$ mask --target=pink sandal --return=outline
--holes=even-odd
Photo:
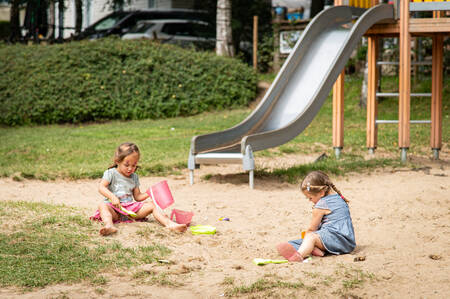
[[[287,259],[289,261],[294,262],[302,262],[303,260],[303,258],[294,247],[290,244],[286,242],[287,243],[281,243],[277,245],[277,249],[280,255]]]

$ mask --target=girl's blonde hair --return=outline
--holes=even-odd
[[[139,149],[136,144],[128,142],[126,142],[119,145],[115,152],[113,160],[113,164],[111,164],[109,168],[116,168],[120,162],[122,162],[125,158],[126,157],[134,153],[137,153],[140,157],[140,153]]]
[[[312,171],[304,178],[300,186],[302,192],[306,192],[316,194],[325,189],[325,195],[328,195],[332,188],[345,202],[349,202],[331,181],[327,174],[321,171]]]

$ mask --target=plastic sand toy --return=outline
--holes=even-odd
[[[257,265],[275,264],[289,263],[288,262],[288,260],[274,260],[270,259],[254,258],[253,261],[254,264]]]
[[[190,227],[190,229],[193,235],[206,234],[214,234],[216,233],[216,229],[214,226],[208,225],[198,225]]]
[[[137,214],[134,212],[126,209],[121,206],[120,209],[122,211],[126,213],[130,216],[134,218],[137,217]]]

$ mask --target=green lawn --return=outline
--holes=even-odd
[[[27,127],[0,127],[0,175],[16,178],[35,178],[44,180],[58,178],[99,178],[111,161],[114,150],[121,142],[132,141],[138,144],[141,150],[140,175],[161,174],[177,171],[186,166],[190,143],[192,136],[229,128],[244,119],[252,111],[247,108],[234,110],[204,113],[193,117],[122,122],[118,121],[98,124],[39,126]],[[379,163],[364,163],[362,157],[366,150],[365,140],[366,110],[359,107],[359,98],[361,78],[354,76],[347,76],[345,86],[345,132],[344,139],[345,145],[341,161],[337,161],[332,158],[323,163],[324,168],[331,163],[345,171],[348,162],[352,169],[355,160],[362,162],[360,166],[372,168],[387,164],[385,159]],[[331,97],[329,97],[316,118],[306,130],[292,141],[277,148],[256,153],[256,156],[276,156],[288,153],[323,153],[323,144],[328,148],[327,155],[333,157],[332,142],[332,113]],[[411,147],[409,153],[432,156],[429,146],[430,125],[411,125]],[[397,125],[380,125],[378,138],[379,150],[390,152],[399,158],[397,142]],[[430,98],[411,98],[411,119],[430,119]],[[443,126],[443,138],[444,146],[448,146],[450,134],[449,129],[450,80],[444,81]],[[379,107],[379,119],[398,119],[398,107],[397,98],[381,100]],[[391,91],[396,89],[398,79],[384,77],[382,84],[383,91]],[[431,80],[425,78],[412,88],[416,92],[426,92],[430,90]]]

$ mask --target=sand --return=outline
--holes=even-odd
[[[332,178],[336,185],[351,202],[350,207],[357,240],[357,247],[353,253],[339,256],[314,257],[309,263],[297,263],[257,266],[252,263],[253,258],[280,258],[275,249],[277,243],[298,238],[300,233],[309,223],[311,215],[311,203],[300,194],[297,186],[272,179],[255,179],[255,190],[248,189],[247,177],[237,165],[205,166],[195,172],[196,183],[190,187],[186,170],[180,175],[164,177],[141,177],[142,189],[167,178],[176,203],[165,211],[170,214],[171,208],[193,211],[195,215],[192,224],[208,224],[217,227],[217,234],[195,236],[188,232],[181,234],[172,233],[159,226],[151,217],[148,223],[119,224],[119,233],[110,237],[127,246],[149,245],[155,242],[169,247],[173,252],[167,258],[171,264],[158,263],[138,266],[130,270],[129,276],[112,271],[103,274],[109,281],[104,285],[92,285],[88,282],[50,286],[25,292],[16,288],[0,288],[0,298],[216,298],[232,295],[261,298],[273,297],[278,298],[294,297],[333,298],[339,297],[354,298],[450,298],[450,154],[442,151],[440,162],[421,157],[419,168],[384,169],[367,174],[350,173],[343,177]],[[44,182],[32,180],[17,182],[10,179],[0,179],[1,200],[25,200],[67,205],[76,207],[87,217],[92,214],[101,197],[97,191],[98,180],[60,181]],[[287,165],[313,160],[314,157],[293,155],[277,159],[277,163]],[[165,277],[173,283],[151,283],[147,280],[133,278],[133,273],[140,272],[157,277]],[[272,159],[256,159],[259,167],[270,167]],[[251,285],[258,280],[262,290],[238,287]],[[148,236],[141,236],[135,232],[150,227]],[[231,221],[219,221],[219,217],[228,217]],[[279,282],[272,286],[267,282]],[[296,287],[286,282],[297,283]],[[300,280],[305,286],[299,287]],[[212,176],[207,181],[205,175]]]

